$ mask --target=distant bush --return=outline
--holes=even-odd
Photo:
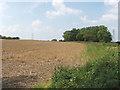
[[[53,39],[50,41],[57,41],[57,39]]]
[[[120,70],[118,67],[118,58],[117,53],[112,53],[112,52],[107,55],[103,57],[93,61],[88,62],[85,66],[81,67],[82,66],[74,67],[71,69],[67,67],[59,67],[56,69],[52,78],[52,82],[51,87],[54,88],[117,88],[120,86],[118,85],[120,82],[120,78],[118,77],[118,73]]]
[[[63,40],[59,40],[59,42],[66,42]]]
[[[21,39],[18,37],[13,37],[13,39]]]
[[[21,39],[18,37],[8,37],[0,35],[0,39]]]
[[[59,42],[62,42],[64,40],[59,40]]]

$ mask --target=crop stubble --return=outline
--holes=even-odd
[[[66,42],[59,42],[41,41],[23,40],[3,40],[2,43],[2,73],[3,79],[2,77],[3,83],[3,88],[10,88],[17,87],[21,88],[21,87],[25,88],[29,88],[35,86],[35,85],[49,82],[51,79],[51,77],[55,67],[59,65],[67,65],[72,66],[81,65],[80,59],[80,55],[85,49],[84,45],[80,43]]]

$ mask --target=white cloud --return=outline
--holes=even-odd
[[[108,7],[105,11],[107,12],[105,13],[99,18],[95,20],[90,20],[85,16],[81,17],[80,19],[85,22],[92,23],[99,23],[103,22],[106,23],[104,22],[114,21],[118,19],[118,0],[106,0],[104,1],[104,5],[106,5]]]
[[[102,15],[101,19],[104,21],[105,21],[109,20],[107,21],[113,20],[117,20],[118,18],[118,1],[120,0],[105,0],[104,2],[104,6],[105,5],[109,7],[106,11],[106,13]]]
[[[106,13],[102,15],[101,20],[104,21],[117,20],[118,18],[118,0],[105,0],[104,3],[105,5],[109,7],[106,11]]]
[[[0,11],[1,11],[7,8],[7,4],[5,3],[0,3]]]
[[[118,19],[118,15],[112,14],[103,14],[101,17],[95,20],[91,20],[86,17],[88,16],[84,16],[80,18],[81,20],[87,23],[102,23],[100,22],[104,23],[102,22],[106,23],[104,22],[114,21]]]
[[[7,17],[11,17],[9,16],[4,14],[4,12],[8,7],[8,5],[6,3],[0,2],[0,17],[6,16]]]
[[[19,24],[15,24],[15,25],[8,26],[4,27],[6,26],[0,27],[0,31],[3,32],[18,32],[16,31],[20,30],[20,25]]]
[[[80,19],[85,22],[90,23],[97,23],[99,21],[95,20],[90,20],[86,17],[88,16],[84,16],[82,17],[81,15]]]
[[[21,30],[21,28],[19,24],[13,24],[15,25],[5,26],[0,27],[0,33],[1,35],[14,36],[18,35],[18,34]]]
[[[8,27],[8,31],[13,32],[18,32],[16,31],[20,30],[20,25],[18,24],[14,24],[16,25],[10,26]]]
[[[118,4],[119,0],[104,0],[104,4],[107,5],[116,6]]]
[[[33,39],[44,40],[50,40],[54,38],[58,38],[57,39],[61,38],[61,36],[62,32],[54,27],[48,25],[44,22],[43,22],[40,20],[36,20],[31,23],[32,31],[31,29],[32,32],[30,33],[33,33]]]
[[[43,32],[47,30],[48,32],[53,29],[51,27],[46,25],[40,20],[36,20],[34,21],[33,21],[31,25],[33,30],[33,32]]]
[[[50,40],[54,38],[58,39],[62,38],[62,35],[63,31],[62,30],[49,25],[42,21],[38,19],[39,20],[34,20],[31,24],[32,29],[31,27],[32,31],[31,29],[32,32],[30,33],[33,33],[33,39],[44,40]]]
[[[105,21],[116,20],[118,19],[118,16],[114,14],[106,14],[102,15],[101,21]]]
[[[72,14],[73,16],[73,14],[76,15],[81,13],[83,11],[75,9],[74,9],[67,7],[66,6],[63,2],[65,1],[63,0],[53,0],[52,3],[52,5],[55,9],[55,11],[47,11],[46,13],[48,18],[52,18],[57,16],[68,15]]]
[[[107,10],[108,13],[112,13],[117,14],[118,12],[118,1],[120,0],[105,0],[104,3],[104,5],[109,6],[107,7],[111,7]]]
[[[110,13],[118,14],[118,7],[114,7],[110,9],[107,11]]]
[[[42,23],[42,21],[38,20],[36,20],[32,22],[32,26],[35,27],[37,27],[41,25]]]
[[[66,6],[63,4],[64,2],[64,0],[53,0],[52,3],[53,7],[59,8],[64,7]]]

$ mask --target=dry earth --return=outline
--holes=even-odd
[[[2,82],[3,88],[31,88],[35,86],[36,85],[48,82],[51,80],[51,77],[55,67],[59,65],[67,65],[74,66],[83,64],[80,61],[80,55],[83,51],[84,53],[84,48],[85,48],[83,44],[70,42],[57,42],[41,41],[23,40],[3,40],[2,43],[2,77],[3,75]]]

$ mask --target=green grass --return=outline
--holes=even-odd
[[[74,67],[71,69],[67,67],[58,67],[55,71],[53,75],[52,80],[51,87],[54,88],[119,88],[118,83],[120,83],[120,78],[118,77],[118,73],[120,70],[118,67],[118,45],[115,43],[96,43],[88,42],[86,43],[84,42],[82,43],[86,45],[86,53],[83,54],[85,54],[84,57],[87,57],[88,60],[86,64],[83,66]]]
[[[102,58],[98,59],[94,61],[88,62],[85,66],[81,67],[82,66],[76,67],[72,67],[74,68],[70,69],[66,67],[59,67],[55,72],[53,76],[52,81],[51,87],[54,88],[118,88],[119,86],[118,87],[118,82],[120,82],[118,76],[118,72],[119,70],[117,64],[117,54],[114,54],[114,56],[106,56]]]
[[[89,42],[85,42],[87,43],[83,43],[86,45],[87,49],[86,53],[86,57],[88,57],[88,60],[91,60],[99,58],[105,56],[107,53],[112,52],[118,52],[118,45],[115,43],[103,43]]]
[[[81,61],[87,63],[83,65],[85,66],[79,66],[71,68],[67,67],[60,66],[57,68],[56,68],[52,78],[52,82],[47,85],[42,85],[35,87],[38,88],[119,88],[118,83],[120,83],[120,78],[118,77],[118,73],[120,70],[118,67],[118,44],[114,43],[104,43],[86,42],[80,42],[83,43],[85,46],[86,44],[86,50],[81,57]]]
[[[51,82],[48,82],[50,83],[40,85],[36,85],[33,90],[35,89],[42,88],[50,88]]]

